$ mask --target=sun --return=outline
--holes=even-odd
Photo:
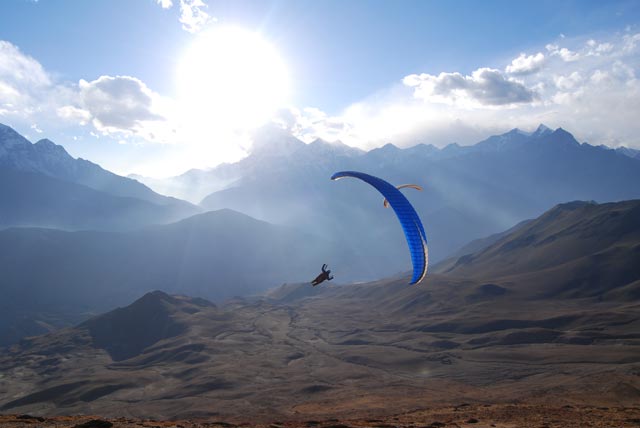
[[[193,42],[179,62],[177,73],[177,90],[181,115],[191,121],[206,125],[247,130],[262,124],[280,107],[286,104],[289,96],[289,79],[286,66],[275,48],[258,34],[236,27],[220,27],[202,34]]]

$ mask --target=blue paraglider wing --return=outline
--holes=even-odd
[[[332,175],[331,179],[335,180],[347,177],[357,178],[369,184],[375,188],[384,196],[391,206],[400,222],[404,232],[410,252],[413,266],[413,276],[410,284],[415,284],[421,281],[426,275],[428,266],[428,251],[426,234],[420,218],[413,207],[407,199],[396,187],[382,179],[364,173],[353,171],[342,171]]]

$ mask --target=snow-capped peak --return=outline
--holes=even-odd
[[[27,146],[31,144],[29,141],[13,129],[11,127],[1,124],[0,125],[0,150],[5,149],[7,150],[19,146]]]
[[[532,135],[540,136],[543,135],[549,134],[553,132],[553,130],[545,125],[544,124],[540,124]]]

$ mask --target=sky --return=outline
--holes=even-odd
[[[404,147],[424,143],[442,147],[449,143],[470,144],[516,127],[532,131],[540,123],[571,131],[579,141],[640,149],[640,1],[512,1],[252,0],[5,0],[0,3],[0,122],[12,127],[34,142],[44,137],[64,146],[72,156],[88,159],[119,174],[135,173],[159,177],[179,174],[191,168],[206,168],[245,157],[255,140],[267,136],[272,128],[282,128],[306,142],[319,138],[368,149],[391,143]]]

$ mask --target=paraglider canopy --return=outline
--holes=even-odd
[[[391,206],[400,222],[404,232],[410,252],[413,266],[413,275],[411,280],[411,284],[416,284],[423,280],[426,275],[428,266],[428,251],[426,234],[420,218],[413,207],[405,196],[394,186],[383,179],[360,172],[354,171],[343,171],[335,173],[331,177],[332,181],[348,177],[357,178],[367,183],[377,189],[385,198]]]

